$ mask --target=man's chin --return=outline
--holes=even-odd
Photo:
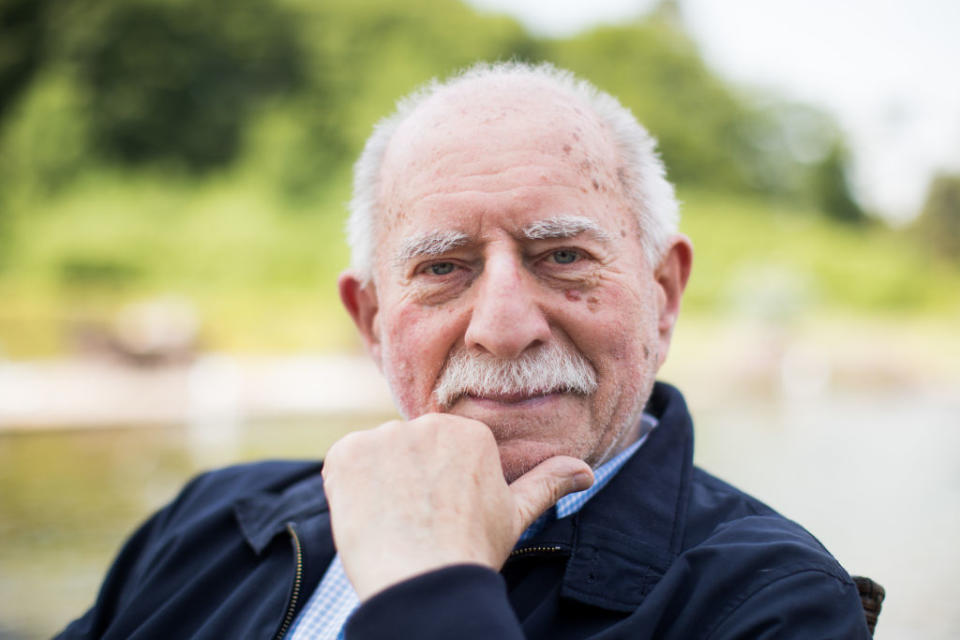
[[[576,446],[578,441],[570,436],[568,425],[584,423],[588,418],[587,397],[564,393],[551,393],[522,399],[498,400],[465,396],[443,411],[482,422],[489,427],[497,441],[504,475],[508,483],[515,480],[547,459],[559,455],[567,455],[583,459],[583,452]],[[567,438],[565,442],[554,441],[559,434],[566,434]]]
[[[499,442],[498,447],[504,476],[508,484],[514,481],[547,459],[560,455],[574,455],[555,444],[536,441],[520,440],[510,440],[505,442]]]

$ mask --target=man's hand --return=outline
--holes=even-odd
[[[559,456],[546,460],[508,486],[504,480],[496,442],[488,427],[481,422],[448,414],[427,414],[409,422],[392,421],[370,431],[352,433],[339,441],[328,451],[323,468],[324,486],[331,513],[333,535],[346,572],[362,601],[391,585],[418,574],[452,564],[478,563],[499,571],[522,532],[561,496],[588,488],[594,480],[589,465],[573,457]]]

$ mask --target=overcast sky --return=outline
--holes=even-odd
[[[930,177],[938,170],[960,171],[960,0],[679,0],[685,21],[712,67],[741,86],[769,89],[786,98],[795,98],[824,107],[835,115],[848,137],[854,153],[854,185],[863,204],[892,219],[910,219],[922,205]],[[538,35],[567,36],[603,23],[616,23],[640,16],[656,3],[651,0],[467,0],[476,7],[512,14]]]

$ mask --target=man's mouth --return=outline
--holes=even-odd
[[[476,394],[470,393],[464,394],[461,398],[485,404],[516,405],[528,405],[547,400],[562,393],[560,390],[552,390],[548,391],[521,392],[507,393],[492,393]]]

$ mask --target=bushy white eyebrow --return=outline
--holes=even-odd
[[[588,233],[594,236],[597,240],[605,242],[610,240],[610,235],[593,220],[584,216],[562,215],[540,220],[524,227],[521,231],[526,238],[532,240],[572,238],[582,233]]]
[[[396,264],[400,265],[414,258],[440,255],[465,244],[469,241],[469,237],[466,233],[446,230],[448,231],[441,231],[424,232],[407,239],[403,242],[395,257]]]

